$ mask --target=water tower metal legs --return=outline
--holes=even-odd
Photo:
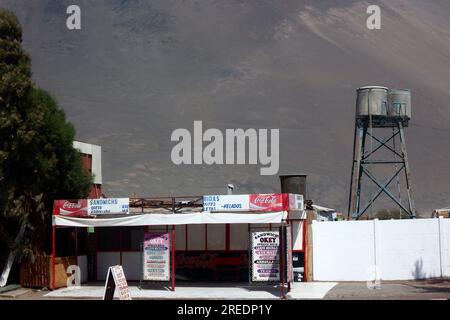
[[[402,123],[400,121],[399,126],[401,145],[401,146],[405,167],[406,183],[409,207],[410,211],[415,218],[415,207],[413,198],[412,193],[412,187],[410,181],[410,170],[407,152],[406,147],[406,142]]]
[[[358,123],[355,127],[355,136],[353,152],[353,158],[348,210],[348,218],[352,217],[358,219],[367,212],[382,193],[384,193],[406,213],[412,218],[415,217],[415,209],[412,194],[412,190],[410,178],[410,170],[409,166],[403,125],[400,121],[390,137],[384,140],[376,137],[371,129],[369,133],[369,122]],[[408,202],[407,208],[400,201],[388,188],[392,181],[404,172],[405,175]],[[374,166],[377,165],[382,165],[386,166],[391,165],[400,166],[390,178],[383,183],[378,180],[372,173],[369,166]],[[370,195],[370,200],[361,208],[362,190],[362,179],[364,175],[374,184],[379,188],[375,193]],[[400,159],[398,160],[373,160],[372,157],[377,151],[384,147]],[[388,144],[391,140],[395,140],[398,135],[402,151],[400,153]],[[366,141],[368,138],[378,144],[373,150],[366,150]]]
[[[354,195],[353,194],[353,187],[355,166],[356,162],[355,160],[357,141],[357,131],[358,129],[356,125],[355,124],[354,137],[353,153],[352,160],[352,164],[351,175],[350,186],[348,204],[348,219],[350,219],[352,210],[352,200]]]
[[[348,214],[349,218],[351,212],[359,212],[361,195],[361,183],[362,179],[361,160],[364,153],[367,130],[367,127],[359,127],[355,126],[355,132],[353,152],[353,156],[352,173],[351,177],[349,199]],[[354,184],[355,184],[357,189],[353,190]]]

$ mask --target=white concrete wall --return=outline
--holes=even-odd
[[[88,280],[88,262],[86,254],[81,256],[77,256],[77,263],[80,268],[81,275],[80,278],[81,283],[86,283]]]
[[[420,279],[433,278],[441,276],[440,265],[439,228],[437,219],[417,219],[415,220],[397,220],[375,221],[376,230],[376,240],[377,266],[379,266],[382,280],[397,280]]]
[[[97,279],[100,280],[106,280],[107,273],[110,266],[119,265],[120,263],[120,253],[118,252],[98,252],[97,255]]]
[[[86,143],[77,141],[73,141],[73,147],[78,150],[82,153],[90,155],[92,155],[92,174],[94,174],[94,184],[102,184],[102,162],[101,155],[102,153],[101,146]]]
[[[142,269],[141,263],[142,263],[141,257],[141,253],[139,252],[122,252],[122,264],[125,275],[127,280],[132,281],[136,281],[141,279]]]
[[[141,265],[141,252],[122,252],[122,266],[127,280],[132,281],[136,281],[140,279],[142,270]],[[120,265],[120,252],[97,252],[97,280],[106,280],[107,273],[109,266]]]
[[[442,257],[441,255],[442,264],[441,262],[443,275],[445,277],[450,277],[450,219],[439,219],[441,232],[440,233],[441,238],[440,240]]]
[[[355,221],[325,222],[314,222],[312,227],[313,235],[313,276],[315,281],[366,281],[375,279],[373,270],[377,269],[377,278],[384,280],[402,280],[432,278],[450,275],[450,245],[447,240],[450,239],[450,219],[415,219],[415,220]]]
[[[333,280],[334,281],[366,281],[367,277],[368,267],[375,264],[374,245],[374,232],[373,223],[369,221],[339,221],[337,222],[314,222],[312,226],[313,232],[313,274],[314,280],[323,281]]]

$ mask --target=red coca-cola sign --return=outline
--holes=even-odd
[[[283,199],[283,194],[250,194],[250,210],[255,211],[280,211],[285,210]]]
[[[73,216],[84,216],[88,215],[88,211],[87,208],[88,204],[87,199],[80,199],[78,200],[58,200],[54,201],[54,215]]]

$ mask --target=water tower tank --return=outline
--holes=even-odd
[[[306,199],[308,195],[307,194],[307,175],[303,174],[292,174],[288,175],[280,175],[281,188],[281,192],[284,193],[288,193],[299,194],[303,195],[304,199]]]
[[[390,89],[388,96],[388,117],[392,117],[395,118],[399,117],[405,119],[411,119],[411,94],[410,90],[402,89]]]
[[[365,118],[370,116],[380,117],[378,116],[387,117],[388,93],[389,88],[379,86],[365,86],[357,89],[356,116],[359,118]]]

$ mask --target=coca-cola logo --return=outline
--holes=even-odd
[[[274,195],[266,195],[264,196],[258,196],[254,199],[254,203],[257,204],[273,204],[277,203],[277,197]]]
[[[55,203],[54,215],[75,216],[83,216],[87,215],[87,201],[86,199],[82,199],[77,201],[75,200],[56,200]]]
[[[62,208],[65,209],[80,209],[82,208],[82,204],[78,202],[75,202],[65,201],[63,204]]]
[[[255,210],[261,210],[268,211],[281,210],[283,203],[282,199],[281,194],[253,194],[255,195],[250,195],[250,209]]]

